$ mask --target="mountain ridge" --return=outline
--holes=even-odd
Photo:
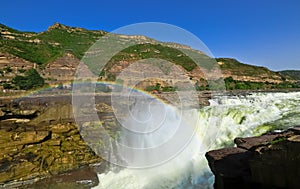
[[[242,81],[261,83],[280,83],[288,81],[295,82],[294,78],[286,74],[272,71],[265,67],[242,63],[235,59],[231,58],[218,58],[214,59],[206,55],[201,51],[193,49],[189,46],[170,42],[161,42],[145,36],[131,36],[119,34],[111,34],[118,37],[121,43],[125,43],[130,40],[134,40],[137,45],[129,47],[116,54],[108,63],[106,68],[104,69],[105,73],[97,73],[105,80],[115,80],[117,75],[120,73],[133,62],[151,58],[156,58],[168,61],[183,68],[182,71],[193,83],[208,86],[206,79],[211,78],[217,79],[222,77],[227,78],[231,77],[235,82]],[[15,71],[15,75],[19,74],[18,70],[24,69],[14,64],[12,56],[20,58],[25,61],[33,63],[43,77],[51,84],[57,84],[62,82],[66,82],[66,78],[60,77],[61,73],[65,73],[69,71],[67,79],[75,75],[76,65],[69,61],[70,66],[66,66],[66,62],[71,60],[78,63],[88,50],[95,42],[108,33],[102,30],[89,30],[78,27],[72,27],[59,23],[54,23],[45,31],[37,33],[35,32],[27,32],[19,31],[4,25],[0,23],[0,60],[4,64],[0,64],[0,68],[12,67]],[[167,86],[174,85],[173,81],[169,82],[161,81],[146,81],[152,85],[158,83],[162,86]],[[198,58],[201,63],[201,68],[191,59],[190,55]],[[210,67],[205,64],[214,60],[218,67]],[[220,67],[223,77],[216,72]],[[55,65],[55,69],[51,69],[48,65]],[[92,71],[97,69],[90,67]],[[56,69],[57,74],[52,72]],[[145,88],[147,84],[141,85]],[[189,56],[185,55],[187,51]],[[60,72],[59,69],[65,69]],[[71,55],[75,57],[70,58]],[[149,70],[150,72],[155,70]]]
[[[277,72],[287,77],[289,77],[295,80],[300,81],[300,70],[281,70],[283,71],[279,71]]]

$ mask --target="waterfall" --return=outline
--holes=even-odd
[[[132,115],[125,119],[126,128],[122,132],[118,147],[119,155],[123,161],[127,163],[125,167],[117,170],[113,170],[98,175],[100,183],[96,188],[123,189],[131,188],[129,189],[141,188],[145,189],[160,188],[212,188],[214,178],[208,167],[206,160],[204,156],[207,151],[232,145],[234,137],[241,137],[259,135],[271,129],[285,129],[290,126],[300,124],[300,92],[293,92],[289,93],[256,93],[243,96],[238,96],[216,97],[210,100],[210,106],[204,107],[198,110],[190,110],[182,111],[160,102],[148,104],[143,102],[136,103],[132,110]]]

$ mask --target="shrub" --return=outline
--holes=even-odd
[[[8,73],[12,72],[12,71],[11,67],[7,66],[4,68],[4,69],[6,73]]]
[[[14,87],[12,85],[8,83],[4,83],[3,86],[4,89],[12,89]]]
[[[43,86],[44,84],[44,80],[35,69],[31,69],[25,72],[25,76],[16,76],[12,81],[13,83],[18,89],[27,90]]]

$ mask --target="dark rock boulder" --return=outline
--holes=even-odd
[[[259,137],[237,138],[235,140],[237,147],[210,151],[206,155],[210,167],[215,176],[215,181],[214,188],[219,189],[254,188],[286,188],[296,189],[300,188],[300,183],[298,179],[300,175],[300,127],[296,127],[280,133],[269,133]]]
[[[251,181],[251,177],[249,169],[249,164],[248,160],[253,157],[253,152],[240,148],[225,148],[223,149],[210,151],[206,155],[210,167],[215,176],[215,188],[236,188],[238,187],[247,188]]]

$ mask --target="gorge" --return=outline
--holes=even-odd
[[[194,129],[196,133],[186,147],[172,159],[163,164],[148,168],[137,169],[131,168],[124,168],[112,165],[102,168],[98,176],[99,184],[93,182],[95,188],[183,188],[190,187],[211,188],[214,182],[214,178],[205,159],[205,153],[209,150],[233,146],[233,142],[236,137],[243,137],[258,136],[271,130],[283,130],[299,124],[299,114],[300,92],[277,92],[272,93],[252,93],[241,95],[228,96],[224,95],[209,98],[210,104],[199,109],[190,110],[198,122],[193,119],[189,120],[196,124]],[[85,165],[103,162],[82,140],[72,122],[72,114],[67,114],[70,110],[67,97],[35,98],[20,99],[10,104],[10,100],[2,100],[1,140],[11,143],[15,147],[2,146],[2,151],[7,157],[1,160],[1,171],[4,187],[12,181],[20,181],[40,176],[48,176],[66,171],[68,167],[72,169],[81,167]],[[98,112],[107,128],[116,127],[116,122],[109,112],[111,111],[110,104],[101,97],[96,100]],[[174,131],[166,126],[161,137],[155,141],[159,143],[166,137],[171,136]],[[31,121],[39,122],[39,117],[46,121],[40,124],[47,126],[30,126]],[[43,108],[30,107],[27,103],[33,103]],[[133,140],[130,145],[141,145],[141,143]],[[59,104],[63,108],[59,111],[54,107]],[[142,108],[140,114],[143,118],[144,107]],[[26,123],[24,127],[24,120],[31,120]],[[175,114],[171,110],[170,115]],[[16,154],[15,148],[19,149]],[[124,136],[129,135],[123,132]]]
[[[298,187],[295,177],[286,177],[276,180],[280,175],[266,177],[271,172],[269,168],[292,155],[293,161],[290,166],[280,165],[281,172],[288,174],[286,170],[298,165],[298,128],[290,129],[300,124],[300,89],[298,71],[275,72],[266,68],[245,64],[231,58],[212,58],[202,52],[180,44],[160,42],[144,36],[115,35],[117,44],[135,43],[135,45],[122,50],[109,60],[102,71],[96,65],[82,64],[85,56],[96,55],[104,49],[96,49],[86,52],[91,45],[108,33],[104,31],[92,31],[56,23],[41,33],[17,31],[0,23],[0,91],[0,188],[93,188],[100,189],[129,188],[225,188],[245,186],[272,187]],[[96,80],[89,78],[74,79],[79,64],[83,76],[97,76]],[[199,58],[201,65],[197,65],[187,54]],[[266,167],[265,160],[274,163]],[[151,64],[147,64],[146,60],[152,60]],[[130,81],[137,85],[129,86]],[[297,169],[290,172],[298,174]],[[167,66],[166,61],[174,66]],[[249,161],[254,163],[247,167]],[[273,155],[276,160],[272,161]]]

